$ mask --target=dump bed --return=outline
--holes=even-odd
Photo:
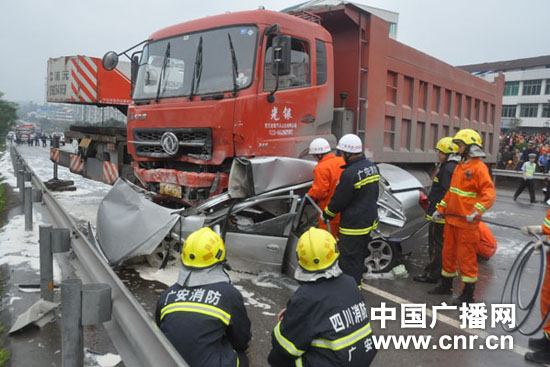
[[[48,59],[47,98],[48,102],[53,102],[87,104],[100,106],[109,105],[116,107],[126,106],[131,103],[130,88],[130,62],[119,62],[118,66],[112,71],[106,71],[101,64],[101,59],[79,55]]]
[[[426,163],[434,161],[434,146],[441,137],[454,135],[460,128],[473,128],[480,132],[489,163],[496,161],[504,80],[502,76],[490,83],[390,38],[390,24],[359,6],[346,2],[342,2],[337,5],[313,7],[305,10],[320,17],[321,23],[332,35],[334,48],[335,106],[340,106],[340,92],[348,93],[346,107],[354,112],[355,124],[354,131],[363,138],[375,161],[401,163]]]

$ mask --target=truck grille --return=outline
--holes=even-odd
[[[172,132],[178,138],[179,148],[178,153],[174,156],[186,155],[190,157],[207,161],[211,159],[212,153],[212,136],[211,129],[207,128],[183,128],[179,129],[134,129],[133,131],[135,150],[138,156],[154,158],[174,158],[166,153],[161,145],[161,137],[166,132]]]

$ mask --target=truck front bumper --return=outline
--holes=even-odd
[[[153,183],[179,185],[187,191],[191,191],[197,189],[203,189],[210,188],[210,196],[219,194],[228,187],[228,182],[229,174],[220,172],[216,173],[202,173],[182,171],[171,169],[147,169],[136,167],[137,165],[133,161],[134,171],[135,174],[141,182],[146,184]]]

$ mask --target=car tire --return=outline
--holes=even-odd
[[[149,265],[154,268],[159,269],[164,263],[166,266],[179,265],[181,262],[180,243],[176,240],[172,239],[164,239],[161,243],[150,255],[146,255],[145,259]],[[169,259],[164,259],[167,255]]]
[[[396,266],[398,257],[400,250],[399,246],[395,243],[386,241],[379,238],[370,241],[368,245],[367,255],[364,260],[364,265],[366,269],[370,269],[371,272],[376,273],[384,273],[392,270],[394,266]]]

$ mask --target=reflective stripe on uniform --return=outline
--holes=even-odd
[[[435,183],[439,183],[439,178],[437,177],[435,177],[433,181]]]
[[[378,221],[374,221],[376,222],[371,226],[366,228],[356,229],[350,229],[341,227],[339,228],[339,232],[340,234],[349,235],[364,235],[368,234],[374,229],[376,229],[378,225]]]
[[[478,278],[472,278],[463,276],[461,277],[463,282],[466,283],[473,283],[477,282]]]
[[[189,302],[178,302],[165,306],[161,311],[161,315],[160,319],[162,320],[167,314],[175,312],[193,312],[208,315],[216,318],[222,321],[224,324],[229,325],[231,317],[231,315],[227,313],[220,308],[209,305],[199,303]]]
[[[549,230],[550,228],[550,220],[547,218],[545,218],[544,221],[544,226],[548,228]]]
[[[438,221],[433,221],[435,223],[443,224],[445,223],[445,219],[442,219]],[[426,214],[426,218],[428,221],[432,221],[432,217],[431,215]]]
[[[303,365],[302,358],[300,357],[296,359],[295,362],[295,366],[298,367],[303,367]]]
[[[237,360],[237,367],[241,366],[240,365],[240,362],[238,354],[236,350],[234,349],[232,350],[235,352]]]
[[[481,204],[480,203],[476,203],[474,206],[474,208],[478,209],[482,214],[486,212],[487,209]]]
[[[274,334],[279,344],[290,354],[297,357],[300,357],[304,352],[296,347],[294,344],[283,336],[280,331],[280,323],[282,322],[278,322],[274,330]]]
[[[328,205],[324,210],[325,213],[332,217],[335,217],[337,214],[330,211],[328,207]]]
[[[441,200],[437,205],[438,206],[444,207],[445,208],[447,207],[447,203],[445,201]]]
[[[313,340],[311,344],[313,347],[324,348],[336,351],[340,350],[354,344],[359,341],[365,338],[372,333],[370,322],[365,326],[346,336],[335,340],[330,340],[321,338]]]
[[[454,277],[458,276],[458,272],[449,273],[443,270],[442,269],[441,275],[448,278]]]
[[[452,187],[448,190],[451,192],[456,194],[460,196],[467,197],[475,198],[477,197],[477,193],[475,192],[469,192],[463,191],[457,188],[453,187]]]
[[[380,176],[377,174],[368,177],[358,182],[354,183],[354,187],[357,189],[358,189],[370,183],[379,181]]]

